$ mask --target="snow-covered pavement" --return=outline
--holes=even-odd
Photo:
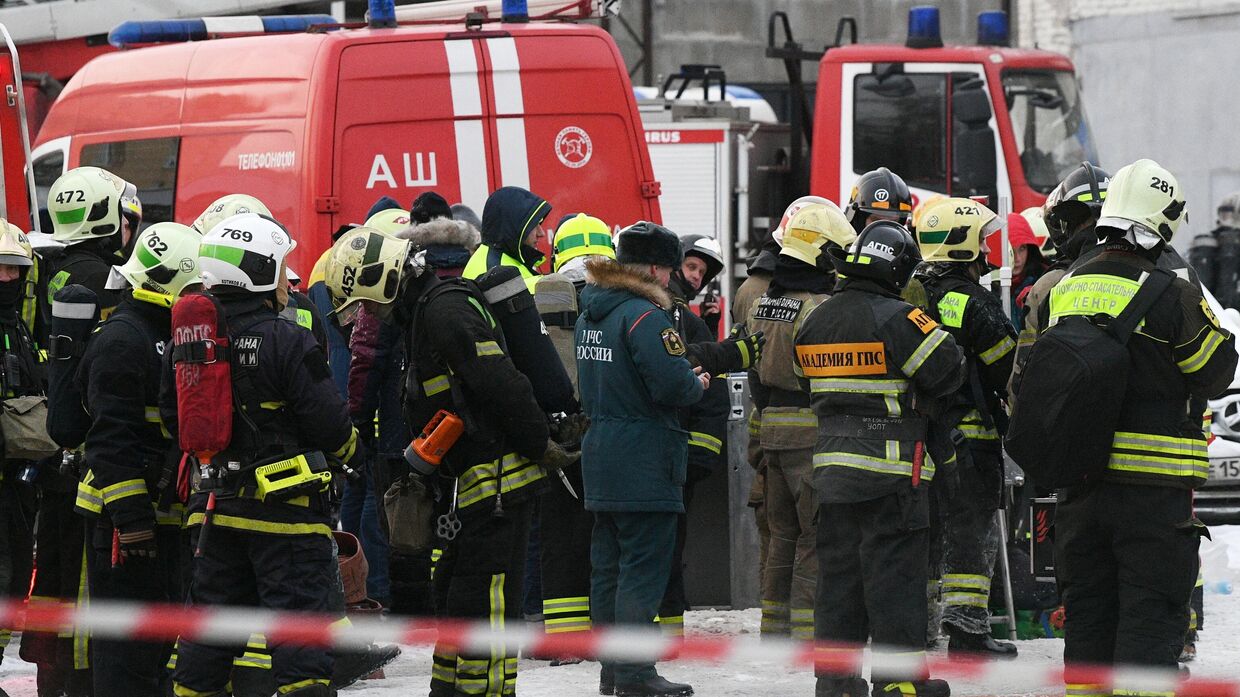
[[[1199,657],[1192,665],[1193,675],[1240,680],[1240,525],[1213,528],[1214,542],[1203,542],[1204,577],[1208,588],[1229,581],[1235,589],[1231,594],[1206,593],[1206,623],[1198,645]],[[813,676],[808,668],[792,669],[783,665],[754,663],[717,665],[676,661],[660,665],[660,671],[671,680],[691,683],[701,697],[751,697],[775,695],[813,695]],[[546,661],[521,660],[518,694],[527,697],[589,696],[597,694],[598,663],[551,667]],[[403,656],[387,669],[385,680],[364,682],[343,692],[341,696],[368,697],[425,695],[427,691],[431,667],[430,650],[424,647],[406,647]],[[689,633],[733,636],[742,641],[756,640],[760,615],[757,609],[738,611],[699,610],[686,615],[686,628]],[[1033,684],[1021,677],[1026,671],[1013,670],[1009,678],[983,684],[958,679],[952,680],[953,694],[968,696],[993,695],[1062,695],[1061,686]],[[7,651],[0,669],[0,686],[12,697],[35,697],[33,666],[19,661],[15,642]],[[1029,665],[1057,666],[1062,658],[1062,641],[1052,639],[1019,641],[1021,655],[1013,667]]]

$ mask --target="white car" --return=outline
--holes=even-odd
[[[1240,523],[1240,373],[1224,394],[1209,403],[1212,412],[1211,439],[1208,448],[1211,469],[1208,481],[1195,492],[1194,502],[1197,514],[1204,522],[1216,524]],[[1206,291],[1206,297],[1223,325],[1236,336],[1240,336],[1240,312],[1234,309],[1222,310],[1215,299]]]

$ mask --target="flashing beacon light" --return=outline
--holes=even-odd
[[[115,27],[108,35],[108,41],[112,46],[123,49],[132,46],[142,44],[197,41],[209,39],[214,35],[231,34],[293,33],[303,32],[316,25],[337,25],[336,19],[329,15],[279,15],[281,16],[215,17],[195,19],[127,21]]]
[[[502,22],[529,22],[528,7],[528,0],[502,0]]]
[[[943,44],[941,36],[939,8],[930,6],[920,6],[909,9],[907,48],[941,48]]]
[[[983,11],[978,14],[977,42],[981,45],[1001,46],[1005,47],[1009,45],[1010,38],[1009,25],[1009,19],[1006,13],[1002,11]]]
[[[368,5],[368,26],[371,28],[393,28],[397,26],[394,0],[369,0]]]

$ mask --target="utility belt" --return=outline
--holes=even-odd
[[[898,441],[924,441],[927,435],[928,421],[925,417],[900,417],[840,415],[819,418],[818,433],[822,436]]]
[[[327,459],[323,452],[317,450],[270,458],[247,465],[233,459],[219,464],[199,465],[193,483],[195,492],[215,493],[217,498],[249,498],[264,502],[284,502],[304,496],[316,496],[328,490],[332,477]]]

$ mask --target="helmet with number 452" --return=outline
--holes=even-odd
[[[287,256],[295,247],[296,243],[286,229],[272,218],[254,213],[246,213],[230,217],[216,224],[202,239],[200,254],[203,282],[206,287],[217,291],[232,288],[255,293],[274,291],[278,287],[281,270]]]

